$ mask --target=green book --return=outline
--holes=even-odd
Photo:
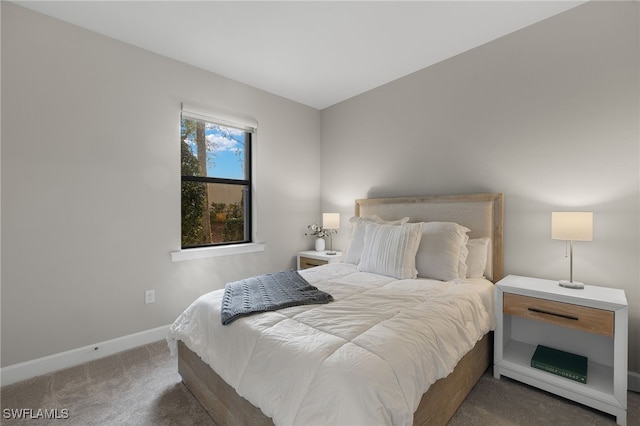
[[[538,345],[531,360],[531,367],[535,368],[573,380],[582,383],[586,384],[587,380],[587,357],[540,345]]]

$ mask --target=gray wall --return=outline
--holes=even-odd
[[[550,239],[551,211],[582,209],[594,211],[594,241],[575,244],[574,279],[591,284],[624,289],[629,303],[630,323],[630,370],[640,372],[640,221],[639,43],[638,3],[588,3],[322,111],[322,209],[343,212],[343,228],[352,214],[354,198],[490,191],[505,194],[505,273],[568,280],[569,269],[564,243]],[[343,247],[347,232],[341,232],[334,241],[337,247]]]
[[[198,296],[240,277],[294,267],[295,253],[313,244],[304,234],[307,224],[319,218],[320,177],[320,115],[319,111],[29,11],[7,2],[2,2],[2,365],[6,366],[169,324]],[[179,134],[180,105],[182,101],[252,116],[260,122],[257,137],[257,184],[258,232],[267,249],[259,253],[171,263],[170,252],[180,249],[180,189]],[[156,289],[156,304],[144,305],[144,290]]]

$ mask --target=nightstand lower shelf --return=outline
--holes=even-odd
[[[612,396],[613,383],[604,376],[611,373],[612,368],[595,363],[589,363],[589,375],[588,380],[593,380],[593,384],[583,384],[530,367],[523,366],[523,358],[525,353],[533,355],[535,348],[530,348],[530,345],[515,341],[515,345],[510,344],[509,352],[502,361],[494,365],[494,377],[504,376],[585,405],[615,416],[618,424],[626,425],[627,410]]]
[[[611,405],[615,405],[616,401],[613,395],[613,368],[596,362],[589,361],[587,369],[587,384],[580,383],[566,378],[531,367],[530,362],[537,346],[511,339],[507,344],[504,350],[503,360],[498,365],[501,372],[503,369],[528,375],[535,379],[544,380],[555,386],[568,389],[573,393],[578,393],[586,397],[595,397],[605,400],[609,400]],[[502,373],[502,375],[509,376],[509,374]]]

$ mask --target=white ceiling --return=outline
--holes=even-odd
[[[162,55],[230,78],[318,109],[322,109],[574,7],[585,1],[475,1],[284,1],[227,1],[14,1],[20,5]]]

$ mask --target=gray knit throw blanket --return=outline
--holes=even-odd
[[[221,316],[222,324],[227,325],[239,318],[256,313],[271,311],[294,306],[313,304],[325,304],[333,301],[333,297],[311,285],[294,270],[279,272],[257,276],[226,284],[222,303]]]

